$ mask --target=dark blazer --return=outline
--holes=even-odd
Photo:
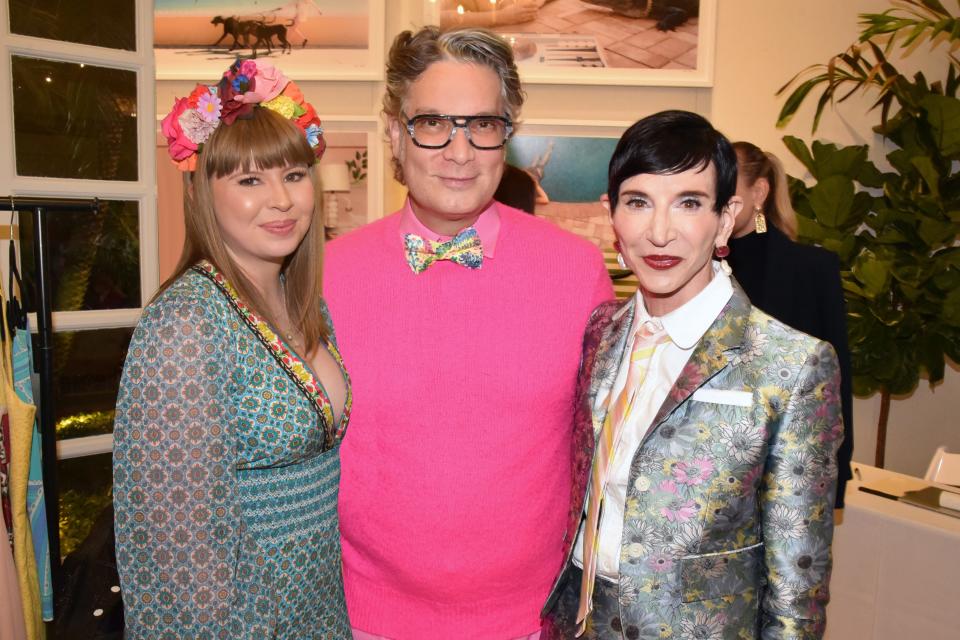
[[[844,424],[844,440],[838,452],[838,478],[836,506],[842,509],[846,482],[851,476],[851,461],[853,448],[852,375],[848,345],[845,304],[838,257],[830,251],[818,247],[796,243],[770,223],[767,232],[762,234],[752,233],[740,238],[730,238],[731,253],[727,259],[733,269],[734,275],[756,307],[791,327],[828,342],[834,347],[840,364],[842,412]]]

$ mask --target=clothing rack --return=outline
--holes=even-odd
[[[41,438],[43,483],[55,610],[56,614],[56,599],[62,581],[59,530],[59,509],[56,476],[57,452],[53,390],[53,355],[52,298],[49,267],[48,223],[46,213],[89,210],[94,213],[100,212],[100,199],[77,199],[6,196],[0,198],[0,211],[30,211],[33,218],[33,244],[36,287],[38,348],[34,355],[34,370],[39,374],[40,386],[37,405]]]

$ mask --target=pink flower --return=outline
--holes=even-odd
[[[238,71],[240,75],[244,75],[251,79],[258,74],[258,63],[252,59],[246,59],[241,62]]]
[[[268,62],[260,60],[256,64],[256,74],[253,76],[247,75],[251,82],[251,89],[242,95],[240,99],[243,103],[256,104],[268,101],[281,94],[285,86],[289,83],[289,79],[278,69]],[[241,73],[243,73],[246,63],[254,61],[248,60],[241,65]]]
[[[183,112],[178,120],[178,122],[185,137],[195,144],[199,145],[205,143],[209,137],[217,127],[219,123],[219,120],[209,121],[204,118],[202,113],[195,109],[190,109]]]
[[[675,482],[669,479],[663,481],[657,486],[657,490],[660,492],[676,495],[678,492],[678,488]]]
[[[674,465],[672,469],[672,474],[674,478],[678,483],[686,485],[699,485],[706,481],[712,473],[714,469],[713,463],[706,458],[701,457],[689,462],[679,462]]]
[[[179,120],[180,116],[189,108],[189,98],[180,98],[175,101],[174,107],[162,122],[161,129],[168,142],[168,151],[172,159],[177,162],[184,160],[197,152],[198,146],[188,138],[182,129]]]
[[[681,501],[679,498],[672,501],[667,505],[661,508],[661,513],[669,522],[685,522],[691,519],[697,512],[695,504],[693,500]]]
[[[661,552],[652,554],[647,561],[652,570],[658,573],[661,573],[671,571],[673,567],[673,558],[665,553]]]
[[[842,423],[836,424],[827,431],[822,431],[818,436],[818,440],[822,443],[835,441],[843,436],[843,427]]]
[[[219,97],[208,92],[199,97],[197,102],[197,111],[202,118],[208,122],[215,122],[219,120],[222,107]]]

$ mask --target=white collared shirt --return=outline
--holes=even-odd
[[[618,578],[625,503],[631,463],[653,420],[687,362],[694,348],[714,322],[732,295],[733,289],[729,276],[714,263],[712,281],[692,299],[677,309],[659,318],[671,340],[657,346],[651,358],[648,372],[638,391],[617,443],[605,490],[603,506],[599,526],[599,549],[597,561],[597,576],[614,581]],[[651,318],[645,307],[642,296],[638,289],[635,301],[636,309],[631,336],[627,340],[616,378],[608,393],[598,393],[594,410],[603,409],[620,394],[626,382],[635,334],[641,324]],[[576,541],[573,557],[574,564],[582,568],[583,523]]]

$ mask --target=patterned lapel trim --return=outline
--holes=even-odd
[[[604,330],[596,351],[596,361],[593,367],[591,378],[589,401],[591,408],[595,407],[597,398],[601,392],[608,394],[614,383],[626,346],[636,311],[636,296],[631,296],[611,317],[611,321]],[[599,412],[593,411],[594,437],[598,436],[600,428],[605,420],[609,403],[607,401]]]
[[[295,352],[291,351],[278,335],[240,299],[235,289],[217,269],[208,261],[202,261],[192,267],[194,271],[211,280],[223,293],[235,311],[259,340],[264,345],[284,371],[294,382],[311,403],[315,411],[322,416],[325,433],[324,449],[331,449],[342,435],[346,428],[352,403],[352,395],[347,382],[348,392],[340,424],[334,429],[335,421],[331,405],[323,389],[310,370]],[[328,341],[326,346],[343,372],[343,363],[337,350]]]
[[[733,280],[733,292],[730,299],[716,319],[697,344],[687,363],[660,408],[645,439],[682,403],[696,390],[725,367],[728,362],[726,351],[740,348],[743,342],[747,323],[752,306],[746,295],[737,283]]]

